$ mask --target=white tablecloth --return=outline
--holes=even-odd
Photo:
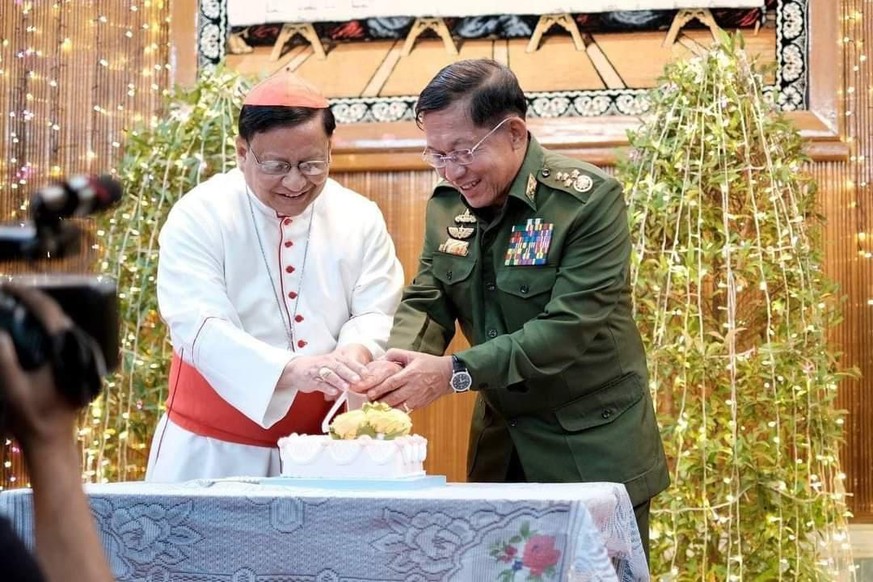
[[[247,481],[219,480],[168,485],[138,482],[88,486],[86,491],[117,580],[279,582],[402,581],[406,582],[502,580],[649,580],[645,560],[630,501],[623,486],[609,483],[569,484],[453,484],[416,489],[383,491],[371,485],[351,490],[296,487]],[[0,513],[8,515],[23,538],[33,540],[32,499],[30,489],[0,492]]]

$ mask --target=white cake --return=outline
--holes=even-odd
[[[419,435],[410,435],[412,424],[408,414],[380,403],[366,403],[362,408],[338,415],[330,425],[329,435],[303,435],[293,434],[278,440],[283,476],[298,478],[350,479],[392,479],[425,476],[423,464],[427,451],[427,440]]]
[[[340,440],[327,435],[301,435],[293,434],[278,441],[283,476],[301,478],[366,479],[388,479],[421,476],[425,474],[423,464],[426,457],[427,439],[418,435],[401,436],[388,441],[364,435],[350,440]]]

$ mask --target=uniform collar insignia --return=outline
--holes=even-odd
[[[529,174],[525,192],[525,194],[529,200],[533,201],[535,196],[537,186],[537,182],[533,174]]]

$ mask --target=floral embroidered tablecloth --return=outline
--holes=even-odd
[[[87,486],[86,491],[117,580],[208,582],[303,582],[560,581],[649,580],[649,576],[630,501],[623,486],[609,483],[569,484],[456,484],[404,491],[342,490],[290,487],[243,479],[164,484],[134,482]],[[8,515],[24,539],[33,542],[32,491],[24,489],[0,493],[0,513]]]

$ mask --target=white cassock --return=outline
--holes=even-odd
[[[160,313],[168,325],[174,351],[199,372],[226,402],[265,429],[286,415],[297,393],[295,389],[276,390],[276,384],[288,361],[300,355],[321,355],[347,344],[363,344],[377,357],[383,354],[403,285],[403,273],[381,212],[374,202],[328,179],[321,193],[299,217],[283,218],[248,191],[242,171],[234,170],[209,179],[181,198],[172,209],[161,231],[157,291]],[[145,480],[169,481],[236,476],[271,476],[279,474],[278,448],[250,446],[198,435],[183,428],[164,415],[158,425],[153,440]],[[293,351],[289,347],[289,335],[293,336]]]

